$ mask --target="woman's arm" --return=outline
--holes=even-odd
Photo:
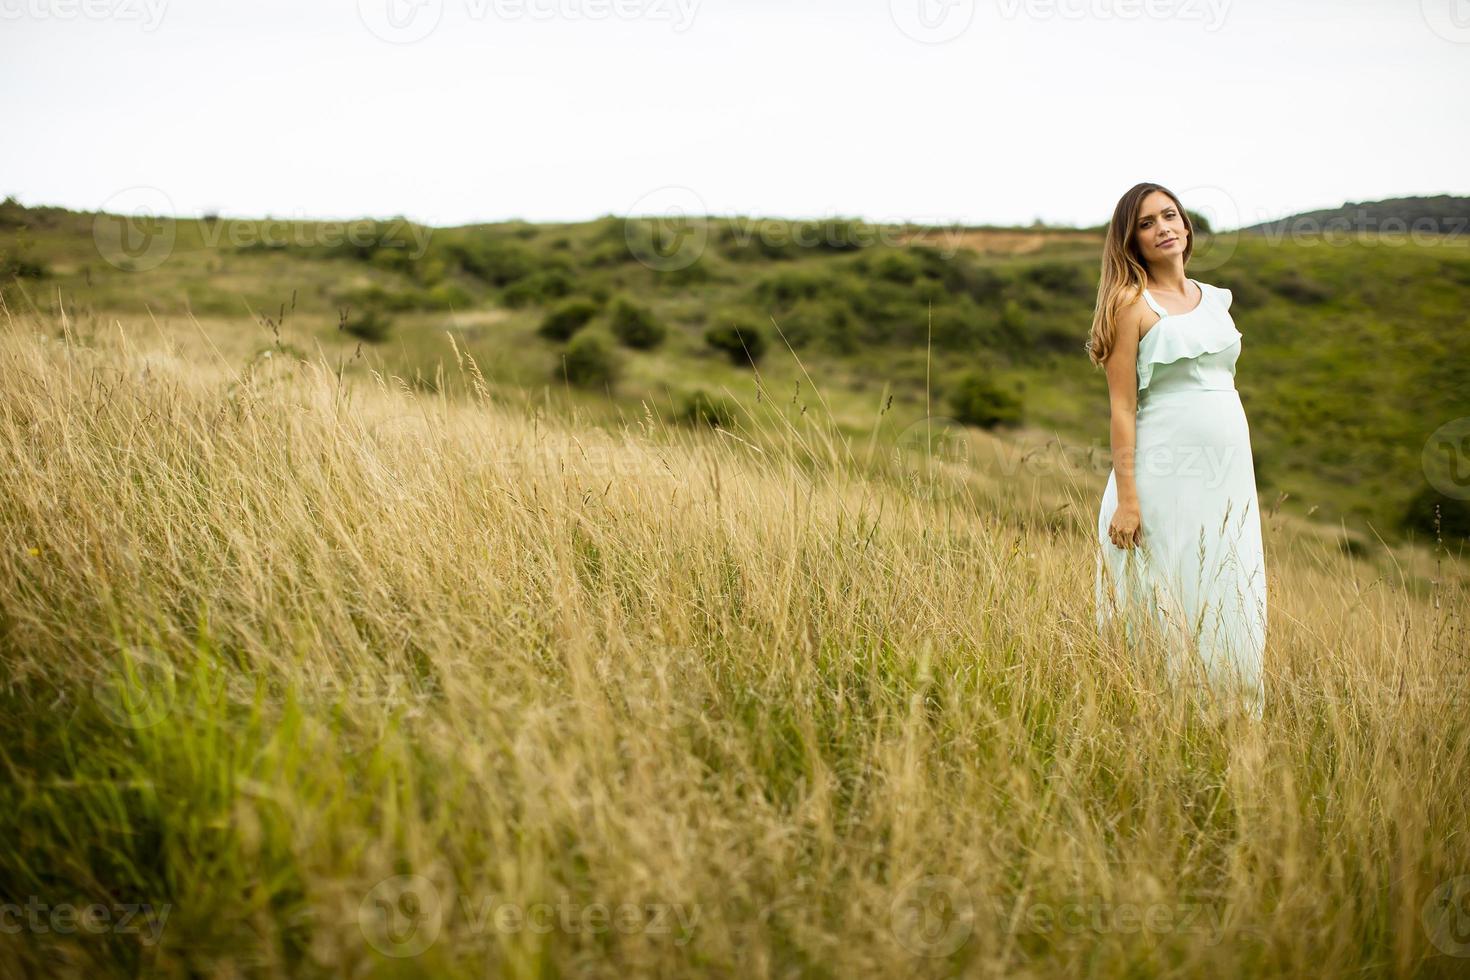
[[[1123,543],[1119,544],[1120,534],[1114,534],[1114,543],[1122,547],[1137,541],[1139,528],[1139,502],[1135,472],[1137,389],[1136,368],[1141,327],[1147,315],[1154,315],[1140,296],[1136,301],[1122,311],[1117,327],[1113,348],[1104,365],[1109,387],[1111,448],[1118,498],[1118,510],[1111,522],[1113,531],[1120,532]]]

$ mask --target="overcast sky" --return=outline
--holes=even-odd
[[[0,191],[35,205],[283,217],[405,216],[437,226],[503,219],[570,220],[680,208],[711,213],[993,223],[1101,224],[1127,187],[1142,179],[1162,182],[1223,228],[1316,208],[1404,195],[1470,192],[1470,0],[550,0],[0,0]]]

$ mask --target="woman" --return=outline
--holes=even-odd
[[[1092,362],[1105,368],[1110,395],[1113,465],[1099,510],[1096,591],[1098,629],[1121,614],[1130,644],[1140,639],[1144,627],[1158,626],[1175,676],[1200,669],[1213,690],[1260,718],[1264,704],[1262,672],[1266,618],[1266,588],[1263,545],[1247,419],[1233,380],[1242,338],[1229,313],[1231,291],[1185,277],[1194,242],[1192,222],[1174,194],[1158,184],[1141,183],[1129,190],[1118,203],[1107,232],[1096,308],[1088,348]]]

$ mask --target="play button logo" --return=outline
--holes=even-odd
[[[357,0],[360,19],[373,35],[386,42],[396,44],[409,44],[422,40],[434,31],[440,22],[443,12],[443,0]]]

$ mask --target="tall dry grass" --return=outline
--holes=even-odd
[[[934,494],[880,443],[848,450],[819,406],[762,400],[769,435],[688,432],[650,415],[615,432],[508,407],[467,360],[456,366],[472,395],[459,400],[348,380],[324,359],[218,357],[154,339],[6,317],[0,341],[0,634],[4,655],[0,803],[0,969],[52,975],[551,976],[1032,976],[1455,975],[1457,876],[1470,873],[1465,578],[1447,565],[1430,585],[1345,556],[1312,529],[1274,518],[1267,529],[1271,600],[1268,704],[1263,722],[1216,717],[1161,681],[1153,658],[1093,632],[1093,524],[1102,478],[1027,482],[992,471],[943,473]],[[57,928],[56,908],[110,908],[107,928]]]

